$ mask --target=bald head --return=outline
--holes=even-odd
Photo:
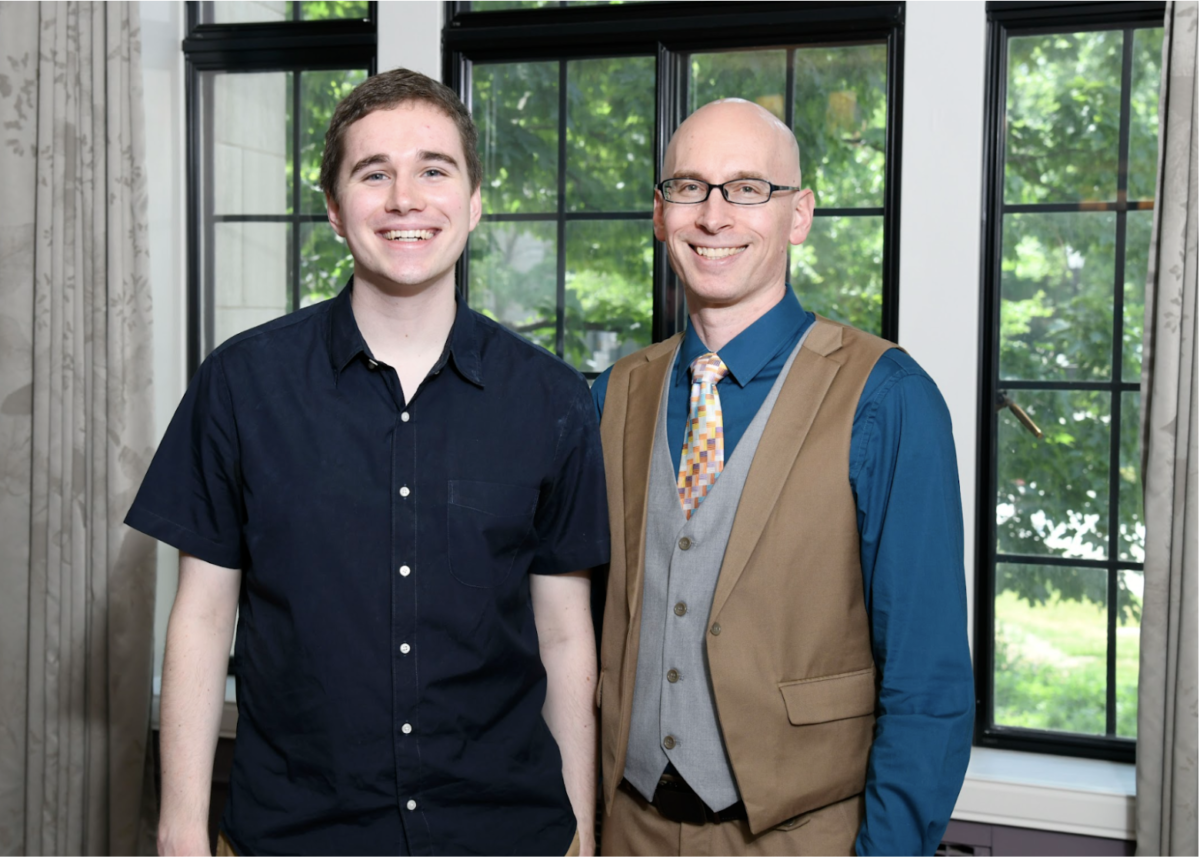
[[[697,175],[689,162],[699,150],[711,155],[714,150],[728,150],[732,156],[738,152],[757,151],[765,153],[776,173],[772,178],[777,183],[798,185],[801,179],[798,147],[794,134],[775,115],[759,105],[739,98],[729,98],[708,103],[690,115],[680,126],[672,137],[664,159],[663,178]]]

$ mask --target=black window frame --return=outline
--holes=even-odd
[[[1124,762],[1136,760],[1136,739],[1117,737],[1115,725],[1117,576],[1123,570],[1142,570],[1142,563],[1117,560],[1118,470],[1122,393],[1139,391],[1139,383],[1122,380],[1120,357],[1123,323],[1123,279],[1125,251],[1125,211],[1145,208],[1126,200],[1127,163],[1119,155],[1118,198],[1111,202],[1008,204],[1004,202],[1005,119],[1007,94],[1007,45],[1013,36],[1108,30],[1126,30],[1122,74],[1121,147],[1128,152],[1131,55],[1130,31],[1163,24],[1165,2],[990,2],[986,4],[987,35],[981,273],[980,343],[977,457],[976,583],[974,616],[976,703],[975,745],[986,747]],[[1003,213],[1109,211],[1117,214],[1114,283],[1114,375],[1108,382],[1081,382],[1001,380],[999,362]],[[997,550],[998,395],[1007,390],[1094,390],[1111,393],[1109,497],[1109,553],[1104,560],[1004,554]],[[995,578],[997,558],[1049,567],[1066,566],[1104,569],[1107,573],[1106,734],[1099,736],[998,725],[994,724]]]
[[[900,195],[905,6],[903,2],[747,2],[731,5],[654,2],[613,5],[568,4],[524,10],[471,11],[469,2],[445,2],[443,41],[443,79],[470,107],[472,62],[563,61],[601,57],[648,56],[656,58],[655,137],[653,147],[656,171],[661,164],[671,135],[687,115],[688,55],[702,51],[816,45],[881,41],[887,47],[887,107],[883,206],[879,209],[817,209],[817,217],[850,214],[883,215],[883,234],[881,334],[895,342],[899,329]],[[651,339],[657,343],[683,329],[685,322],[683,292],[659,242],[653,242]],[[563,241],[559,240],[557,278],[559,309],[558,341],[561,347],[565,269]],[[464,253],[456,271],[457,281],[469,303],[469,253]],[[650,221],[650,186],[659,176],[647,180],[647,211],[636,218]],[[788,87],[793,85],[793,70],[789,62]],[[566,111],[560,110],[559,122],[566,126]]]
[[[186,341],[188,378],[192,377],[206,355],[205,344],[211,340],[213,288],[205,280],[213,275],[212,223],[205,223],[204,212],[211,209],[212,186],[205,174],[205,165],[213,162],[201,132],[212,118],[201,113],[211,109],[212,99],[201,93],[203,71],[259,72],[275,71],[292,72],[363,67],[372,76],[377,69],[377,2],[369,1],[366,19],[304,20],[226,24],[202,23],[202,2],[188,0],[185,9],[186,34],[182,44],[185,66],[187,236],[187,310]],[[233,215],[220,218],[229,222],[283,222],[295,226],[287,262],[293,309],[299,308],[300,254],[299,226],[303,223],[325,221],[325,214],[304,214],[298,209],[298,182],[293,176],[293,213],[268,217]],[[299,75],[293,75],[292,99],[299,99]],[[294,150],[299,153],[299,142],[293,139]],[[300,134],[298,121],[292,134]]]

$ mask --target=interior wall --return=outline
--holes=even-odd
[[[968,608],[973,603],[978,319],[985,18],[983,2],[950,3],[916,0],[908,3],[905,38],[900,291],[900,343],[926,368],[944,394],[953,420],[965,520],[965,556]],[[155,420],[160,436],[185,389],[185,239],[186,217],[184,171],[183,5],[169,0],[142,0],[141,6],[150,210],[151,273],[155,316]],[[433,0],[391,0],[379,4],[379,70],[407,66],[441,79],[442,4]],[[162,643],[175,590],[176,551],[160,545],[156,629],[156,676],[161,669]]]

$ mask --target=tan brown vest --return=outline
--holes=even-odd
[[[819,316],[786,380],[752,462],[725,553],[708,622],[706,649],[722,734],[753,833],[758,834],[790,818],[863,792],[878,693],[862,587],[856,508],[848,476],[851,427],[861,391],[876,361],[893,344]],[[609,809],[624,771],[639,645],[649,473],[660,398],[680,335],[617,361],[609,378],[601,427],[609,498],[612,551],[603,628],[597,697],[601,710],[601,760],[606,804]]]

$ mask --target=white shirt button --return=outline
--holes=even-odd
[[[408,800],[406,805],[407,809],[411,811],[416,809],[417,804],[415,800]]]
[[[399,568],[399,574],[404,577],[410,576],[411,571],[410,566],[404,565]]]
[[[408,723],[402,724],[401,731],[405,734],[410,734],[412,731],[412,726]]]
[[[400,645],[399,649],[401,653],[406,654],[411,651],[411,647],[408,643],[404,643]]]
[[[402,422],[408,422],[410,419],[410,414],[406,411],[407,412],[402,412],[401,417]]]
[[[404,486],[399,489],[399,493],[401,497],[408,497],[412,491],[406,486]]]

